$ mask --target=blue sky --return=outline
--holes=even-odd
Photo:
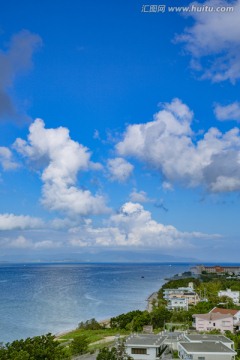
[[[88,261],[142,259],[210,261],[238,261],[239,243],[240,137],[239,131],[240,111],[239,89],[240,69],[240,46],[239,1],[212,0],[193,4],[184,0],[158,2],[129,0],[101,1],[26,1],[19,2],[10,0],[2,5],[0,17],[0,254],[0,260],[73,260]],[[155,11],[157,5],[165,5],[165,12]],[[189,11],[172,7],[189,6]]]

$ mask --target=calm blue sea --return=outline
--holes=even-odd
[[[135,309],[146,309],[146,298],[153,292],[158,290],[164,282],[165,278],[189,269],[189,264],[66,264],[9,264],[0,266],[0,342],[5,342],[27,337],[44,334],[48,332],[57,333],[77,327],[79,322],[92,318],[99,320],[105,319]]]

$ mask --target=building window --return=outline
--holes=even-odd
[[[203,356],[199,357],[198,356],[198,360],[205,360],[205,357],[201,357]]]
[[[132,354],[147,354],[147,349],[145,348],[132,348],[131,351]]]

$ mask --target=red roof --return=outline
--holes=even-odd
[[[240,311],[240,310],[230,309],[218,308],[216,307],[214,308],[209,312],[212,313],[229,314],[234,315]]]

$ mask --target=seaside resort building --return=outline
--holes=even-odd
[[[183,309],[188,310],[188,306],[191,305],[196,305],[200,300],[199,296],[194,290],[193,284],[191,281],[188,286],[189,287],[181,287],[174,289],[164,289],[163,293],[163,297],[168,303],[167,308],[170,310],[179,309]]]
[[[236,275],[240,275],[240,267],[238,266],[210,266],[198,265],[192,268],[191,269],[192,272],[198,275],[202,273],[203,272],[217,274],[222,274],[227,273]]]

